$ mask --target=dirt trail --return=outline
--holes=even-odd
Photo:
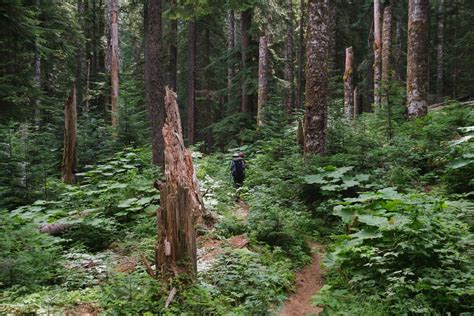
[[[282,310],[278,315],[281,316],[295,316],[314,315],[318,315],[322,312],[322,308],[312,305],[311,302],[312,297],[323,287],[323,276],[320,267],[320,261],[322,257],[323,247],[320,245],[315,243],[310,246],[315,252],[312,258],[312,263],[296,273],[296,292],[289,296],[288,300],[285,303]]]

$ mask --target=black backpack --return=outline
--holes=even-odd
[[[245,170],[244,163],[243,159],[235,159],[237,160],[232,160],[231,171],[233,176],[236,177],[234,176],[244,175]]]

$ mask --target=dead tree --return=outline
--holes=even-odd
[[[389,5],[384,8],[383,15],[382,40],[383,44],[382,51],[382,102],[383,106],[387,106],[389,94],[390,81],[391,77],[392,67],[391,61],[392,57],[392,36],[391,38],[392,30],[392,7],[393,6]]]
[[[108,44],[108,67],[110,71],[111,79],[111,102],[112,124],[113,129],[118,127],[118,109],[119,87],[119,60],[120,56],[119,49],[118,30],[119,8],[118,0],[108,0],[108,21],[109,25]]]
[[[353,51],[352,47],[346,48],[345,72],[343,77],[344,85],[344,112],[346,119],[350,120],[353,119],[354,114],[353,109],[354,111],[353,102]]]
[[[381,13],[380,0],[374,0],[374,55],[374,100],[375,108],[379,109],[381,105],[381,95],[382,63],[382,28]]]
[[[257,126],[260,127],[264,125],[264,116],[265,106],[267,102],[268,94],[268,80],[267,76],[268,70],[268,59],[267,55],[268,49],[268,42],[266,36],[261,36],[259,40],[259,69],[258,74],[259,78],[258,83],[258,95],[257,118]]]
[[[196,234],[195,225],[201,217],[204,209],[194,168],[191,155],[184,145],[180,116],[175,93],[167,87],[165,99],[166,120],[163,129],[166,183],[157,182],[160,192],[160,206],[157,212],[157,243],[155,255],[155,260],[157,268],[156,275],[167,282],[180,273],[187,273],[192,277],[197,273]]]
[[[76,153],[76,146],[77,124],[76,97],[76,87],[74,86],[71,91],[67,100],[65,104],[64,111],[64,147],[63,154],[62,171],[62,175],[61,179],[64,183],[69,184],[75,184]]]

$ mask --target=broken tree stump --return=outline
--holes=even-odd
[[[186,273],[192,277],[197,273],[196,224],[202,216],[204,209],[197,179],[193,165],[191,153],[184,146],[181,122],[175,93],[166,86],[165,106],[166,120],[163,129],[165,160],[165,182],[156,184],[160,189],[160,206],[157,212],[157,225],[158,235],[155,256],[157,277],[161,276],[164,281],[168,282],[175,276],[181,273]]]

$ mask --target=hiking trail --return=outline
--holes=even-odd
[[[324,249],[323,246],[317,243],[311,243],[311,247],[313,251],[312,262],[296,273],[296,288],[295,292],[291,294],[285,302],[282,309],[278,314],[280,316],[290,316],[319,315],[323,309],[311,304],[312,297],[317,294],[324,284],[323,275],[320,266],[320,262],[322,258]]]

